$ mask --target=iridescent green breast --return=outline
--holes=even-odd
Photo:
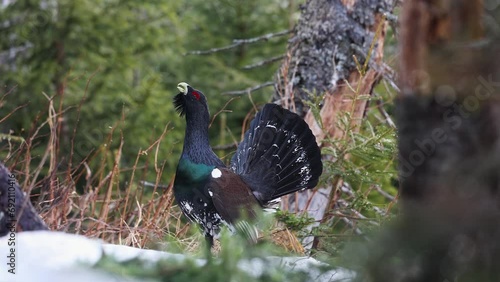
[[[212,171],[216,167],[203,164],[194,163],[189,160],[185,158],[181,158],[178,165],[174,185],[174,187],[179,188],[193,188],[202,184],[206,181]]]

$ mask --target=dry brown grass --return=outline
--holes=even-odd
[[[100,238],[107,242],[144,248],[162,240],[169,234],[179,239],[179,244],[184,244],[188,248],[193,244],[188,226],[182,223],[180,210],[174,207],[174,200],[171,182],[163,187],[160,182],[165,163],[158,162],[158,150],[168,131],[166,125],[162,134],[153,141],[147,149],[138,151],[134,165],[130,167],[123,167],[121,161],[124,143],[120,126],[127,117],[123,116],[110,130],[104,143],[95,150],[89,152],[79,163],[74,163],[76,127],[72,129],[70,154],[62,155],[59,141],[69,136],[63,136],[64,117],[67,109],[56,105],[56,98],[45,95],[48,102],[48,108],[44,117],[41,113],[33,122],[33,126],[25,138],[8,134],[1,135],[2,159],[15,175],[22,188],[30,197],[34,205],[50,229],[84,235],[91,238]],[[146,187],[140,184],[148,172],[155,171],[156,178],[154,187]],[[12,112],[0,118],[1,122],[8,121]],[[37,152],[44,151],[41,155],[33,156],[33,151],[36,146]],[[79,117],[84,98],[76,110]],[[148,163],[148,155],[154,156],[153,163]],[[60,106],[64,97],[58,97]],[[6,100],[8,93],[0,99]],[[118,135],[120,140],[113,140]]]

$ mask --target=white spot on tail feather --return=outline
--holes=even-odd
[[[298,157],[295,162],[297,163],[301,163],[305,161],[307,157],[305,151],[304,152],[301,146],[300,150],[301,150],[299,157]]]
[[[287,141],[288,144],[293,143],[295,143],[297,140],[297,136],[296,134],[292,134]],[[287,132],[288,131],[285,131],[285,135],[288,135]]]
[[[310,180],[312,177],[311,173],[311,169],[310,169],[309,165],[306,165],[301,168],[299,173],[302,178],[300,185],[303,186],[307,185]]]
[[[212,178],[220,178],[222,176],[222,172],[217,168],[214,168],[211,173]]]

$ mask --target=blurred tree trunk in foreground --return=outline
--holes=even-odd
[[[400,85],[401,91],[398,103],[398,116],[400,163],[401,197],[405,201],[428,201],[449,193],[454,194],[459,192],[458,187],[490,185],[473,174],[487,168],[481,166],[492,164],[485,159],[495,157],[491,150],[497,139],[498,129],[496,124],[497,106],[496,95],[492,95],[495,88],[496,63],[493,44],[479,41],[483,36],[482,19],[482,0],[448,2],[434,0],[426,4],[420,1],[409,1],[404,4],[401,18],[400,55]],[[466,183],[475,178],[479,183]]]
[[[498,88],[500,84],[500,51],[498,11],[497,7],[483,7],[482,0],[464,0],[458,1],[430,0],[426,1],[404,1],[401,15],[400,51],[400,82],[401,92],[397,102],[397,115],[399,138],[400,181],[401,204],[403,212],[400,222],[392,232],[387,232],[372,252],[368,277],[359,278],[363,281],[500,281],[500,214],[499,210],[500,160],[500,104]]]
[[[386,23],[383,14],[389,10],[393,1],[381,0],[310,0],[303,5],[300,19],[289,44],[286,57],[277,75],[275,100],[285,107],[293,109],[304,116],[322,147],[332,146],[332,142],[324,142],[327,137],[342,142],[349,142],[348,132],[357,132],[373,88],[379,80],[380,74],[377,66],[382,62]],[[284,209],[296,212],[307,211],[311,217],[318,221],[325,222],[331,218],[329,212],[335,208],[342,181],[340,177],[335,177],[329,186],[297,193],[286,197],[282,204]],[[315,113],[306,105],[307,101],[314,100],[310,94],[319,95],[325,94],[320,111]],[[347,124],[339,121],[349,115]],[[321,118],[321,125],[314,119]],[[365,64],[367,56],[370,57],[369,62]]]

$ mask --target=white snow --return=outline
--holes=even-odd
[[[99,240],[86,238],[84,236],[51,231],[36,231],[15,233],[15,274],[9,274],[7,256],[13,247],[8,245],[10,236],[0,237],[0,281],[31,281],[35,282],[42,281],[58,282],[69,281],[75,282],[86,281],[98,282],[117,281],[143,281],[145,280],[121,277],[115,274],[111,274],[92,267],[99,261],[104,254],[115,257],[117,261],[126,261],[136,257],[153,263],[166,258],[179,260],[188,259],[186,255],[152,250],[148,250],[119,245],[106,244]],[[316,268],[325,264],[309,257],[266,257],[240,261],[237,266],[242,270],[256,276],[262,273],[270,264],[283,267],[285,271],[305,271],[309,273],[309,281],[351,281],[355,276],[354,272],[341,268],[322,273]],[[195,259],[195,264],[202,267],[205,263],[204,259]]]
[[[89,271],[81,265],[94,265],[102,257],[102,242],[97,240],[92,240],[83,236],[68,234],[60,232],[42,231],[26,232],[17,233],[11,238],[14,240],[9,241],[10,236],[5,236],[0,238],[0,281],[90,281],[97,282],[112,278],[111,275],[95,271]],[[14,265],[6,265],[10,261],[7,257],[11,252],[11,248],[15,249],[15,256]],[[15,269],[15,274],[9,273],[8,269]],[[14,242],[15,246],[9,246],[9,242]]]

